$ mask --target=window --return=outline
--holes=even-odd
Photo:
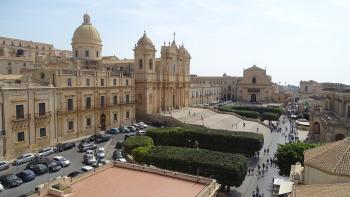
[[[25,64],[24,62],[23,67],[26,67],[26,63]]]
[[[116,121],[118,120],[118,116],[117,113],[114,113],[113,116],[113,120]]]
[[[86,126],[89,127],[91,126],[91,118],[87,118],[86,121]]]
[[[347,106],[348,114],[349,119],[350,117],[350,105]]]
[[[42,137],[46,137],[46,128],[40,128],[39,131],[39,136]]]
[[[143,64],[142,59],[139,59],[139,69],[142,69],[143,68]]]
[[[45,74],[42,72],[40,75],[41,79],[44,79],[45,78]]]
[[[231,86],[229,86],[228,89],[228,91],[231,91]]]
[[[254,76],[252,79],[252,83],[255,84],[256,82],[256,78]]]
[[[24,55],[24,51],[22,50],[17,50],[16,53],[16,57],[20,57]]]
[[[104,86],[104,79],[100,79],[100,85],[103,86]]]
[[[23,119],[24,117],[24,106],[22,105],[16,105],[16,119]]]
[[[97,50],[96,55],[96,57],[99,57],[99,52]]]
[[[73,130],[74,128],[74,122],[72,121],[68,121],[68,130]]]
[[[153,70],[153,61],[154,60],[150,59],[149,64],[149,69],[152,70]]]
[[[89,51],[87,49],[85,52],[85,57],[89,57]]]
[[[129,119],[130,118],[129,114],[130,115],[128,111],[126,113],[126,119]]]
[[[129,103],[129,95],[127,93],[126,98],[126,103]]]
[[[78,50],[76,50],[75,53],[75,57],[78,57]]]
[[[86,86],[90,86],[90,79],[88,77],[86,80]]]
[[[10,69],[12,68],[8,69],[8,74],[12,74],[12,69]]]
[[[101,107],[105,106],[105,96],[101,96],[100,99],[100,103]]]
[[[71,78],[68,78],[67,81],[67,86],[72,86],[72,82]]]
[[[86,108],[91,108],[91,97],[86,97]]]
[[[129,82],[127,78],[126,81],[126,85],[129,85]]]
[[[18,132],[17,135],[17,142],[23,142],[25,139],[24,132]]]
[[[308,91],[308,86],[305,86],[305,91]]]
[[[73,99],[68,99],[67,102],[67,107],[68,111],[72,111],[73,109]]]
[[[116,105],[118,103],[117,98],[118,98],[117,95],[114,95],[113,98],[113,104]]]
[[[117,84],[117,79],[113,79],[113,85],[116,86]]]
[[[39,116],[44,116],[46,112],[45,105],[45,103],[39,103]]]

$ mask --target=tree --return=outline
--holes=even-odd
[[[279,168],[279,174],[282,175],[288,176],[290,172],[291,166],[292,165],[293,165],[297,162],[299,162],[303,164],[304,160],[304,151],[306,150],[320,145],[318,144],[309,144],[300,142],[298,143],[291,143],[282,145],[280,144],[275,154],[276,159],[276,163]]]

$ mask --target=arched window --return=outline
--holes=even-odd
[[[152,70],[153,70],[153,61],[154,60],[150,59],[149,64],[149,69]]]
[[[89,57],[89,50],[86,50],[85,53],[85,57]]]
[[[8,66],[11,66],[13,64],[10,62],[9,61]]]
[[[75,56],[78,57],[78,50],[75,51]]]
[[[26,63],[24,63],[23,66],[26,67]]]
[[[99,57],[99,52],[97,50],[96,55],[96,57]]]
[[[255,84],[256,82],[256,78],[254,76],[252,79],[252,83]]]
[[[143,64],[142,59],[139,59],[139,69],[142,69],[143,68]]]

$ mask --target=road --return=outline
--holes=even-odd
[[[260,194],[262,193],[266,196],[271,196],[272,188],[272,181],[274,177],[283,177],[278,175],[278,168],[274,166],[269,166],[268,171],[262,176],[257,176],[256,170],[259,163],[261,167],[264,162],[265,166],[268,158],[272,158],[278,147],[278,144],[285,144],[287,140],[282,133],[286,133],[285,127],[287,127],[289,132],[290,124],[286,117],[284,123],[282,123],[283,117],[281,115],[279,124],[282,129],[281,133],[276,132],[265,134],[264,145],[260,153],[260,158],[254,158],[254,157],[249,160],[249,168],[255,168],[254,175],[247,175],[246,178],[240,187],[231,189],[230,196],[235,197],[252,197],[257,185],[259,185],[260,190]],[[264,154],[263,150],[269,148],[269,154]]]
[[[83,153],[79,152],[77,147],[73,148],[64,152],[56,153],[49,156],[50,157],[58,156],[62,156],[68,159],[71,163],[69,167],[63,168],[60,171],[52,173],[47,173],[37,177],[32,181],[23,184],[17,187],[9,189],[5,189],[1,194],[0,192],[0,197],[16,197],[25,194],[27,194],[34,191],[35,187],[43,183],[47,182],[51,179],[64,175],[65,176],[74,171],[81,171],[81,167],[85,165],[81,162],[83,161]],[[120,134],[112,135],[112,140],[104,143],[98,144],[98,147],[105,147],[106,155],[106,159],[111,160],[112,153],[115,149],[115,145],[117,141],[124,141],[124,136],[127,134]],[[9,173],[16,174],[22,170],[26,167],[27,163],[17,166],[12,166],[8,169],[0,172],[0,176]],[[76,145],[80,144],[77,140]]]

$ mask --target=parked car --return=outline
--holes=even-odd
[[[136,132],[137,130],[137,128],[131,125],[132,126],[128,126],[128,129],[132,132]]]
[[[131,132],[129,128],[125,127],[119,127],[120,132],[123,133],[127,133]]]
[[[112,158],[115,160],[119,159],[117,158],[122,158],[123,156],[121,151],[119,150],[115,150],[113,153]]]
[[[54,161],[54,160],[51,160],[51,161],[47,163],[47,166],[49,170],[49,172],[55,172],[59,171],[62,167],[58,164],[59,163]]]
[[[149,126],[143,122],[139,122],[138,125],[139,125],[143,128],[147,128]]]
[[[141,129],[141,126],[136,123],[135,123],[130,126],[134,126],[137,130]]]
[[[123,142],[119,141],[116,143],[116,144],[115,148],[118,149],[122,149],[123,145],[124,146]]]
[[[95,163],[97,163],[97,161],[94,155],[84,155],[83,158],[83,163],[87,165],[91,165]]]
[[[22,171],[15,175],[18,177],[21,179],[23,180],[21,181],[28,182],[34,180],[36,176],[34,172],[32,170],[26,169]]]
[[[3,192],[4,191],[4,187],[0,182],[0,192]]]
[[[38,164],[42,164],[46,165],[45,160],[46,162],[46,158],[44,157],[42,158],[36,158],[31,161],[26,165],[26,169],[33,170],[34,167]]]
[[[108,141],[112,138],[111,137],[110,135],[103,134],[99,136],[95,139],[95,143],[100,143]]]
[[[35,158],[34,154],[30,153],[25,153],[23,154],[17,158],[14,162],[15,165],[19,165],[30,161],[34,159]]]
[[[57,151],[60,152],[61,152],[74,148],[76,146],[75,143],[71,142],[69,143],[60,143],[55,147],[57,147]]]
[[[85,144],[80,147],[79,146],[79,151],[82,152],[84,152],[88,150],[95,150],[97,147],[97,145],[92,143],[87,143]]]
[[[88,138],[88,142],[93,142],[99,137],[103,134],[100,133],[96,133],[92,135]]]
[[[125,158],[117,158],[116,161],[123,162],[123,163],[127,162]]]
[[[7,161],[0,161],[0,171],[5,170],[9,168],[9,165]]]
[[[151,125],[155,127],[162,127],[166,126],[166,123],[164,122],[155,121],[157,122],[152,122]]]
[[[0,176],[0,180],[1,184],[7,188],[11,188],[21,185],[23,181],[15,175],[13,174],[7,174]]]
[[[120,133],[120,130],[117,128],[112,128],[106,131],[108,132],[105,133],[112,134],[116,134]]]
[[[104,159],[105,157],[105,149],[103,147],[99,147],[101,148],[98,148],[96,155],[97,155],[98,159]]]
[[[70,173],[66,176],[72,178],[79,176],[81,173],[82,172],[74,171]]]
[[[84,145],[90,142],[89,138],[88,138],[81,140],[78,146],[78,148],[79,148]]]
[[[48,156],[54,153],[54,151],[55,153],[57,149],[53,147],[47,147],[45,148],[44,148],[40,150],[39,151],[37,154],[38,157],[41,157]]]
[[[146,135],[146,131],[142,130],[140,130],[136,132],[137,137],[138,136],[141,136]]]
[[[84,166],[80,169],[84,172],[92,171],[95,169],[93,167],[89,166]]]
[[[49,170],[47,166],[43,164],[38,164],[34,166],[32,170],[33,170],[36,175],[41,175],[47,173]]]
[[[61,156],[56,156],[52,158],[54,159],[53,160],[59,164],[62,168],[64,167],[68,167],[70,165],[70,161],[67,159]]]

